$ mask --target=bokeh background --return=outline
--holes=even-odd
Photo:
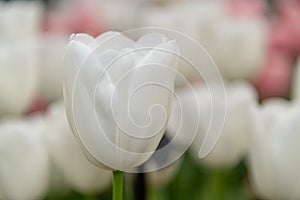
[[[207,159],[199,160],[191,148],[183,157],[171,166],[158,172],[149,174],[133,174],[125,177],[125,199],[168,200],[201,199],[299,199],[300,174],[297,170],[300,162],[299,141],[300,132],[297,102],[300,96],[298,61],[300,50],[300,0],[294,0],[71,0],[9,1],[0,1],[0,199],[17,200],[58,200],[67,199],[84,200],[111,199],[111,172],[96,168],[86,160],[74,139],[67,122],[64,110],[62,89],[63,75],[63,57],[70,33],[85,33],[96,36],[108,30],[122,31],[134,28],[153,26],[173,29],[184,33],[203,45],[215,62],[223,77],[228,95],[229,109],[228,121],[215,153]],[[182,67],[181,71],[192,83],[201,84],[196,75]],[[259,111],[259,116],[248,114],[253,103]],[[164,140],[170,139],[166,133]],[[178,90],[183,87],[178,83]]]

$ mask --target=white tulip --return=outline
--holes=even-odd
[[[9,39],[10,40],[29,39],[33,39],[39,35],[42,16],[42,5],[37,2],[27,2],[16,1],[7,3],[0,2],[0,40],[5,40]]]
[[[43,199],[48,191],[49,173],[49,162],[47,149],[43,143],[41,136],[44,127],[38,120],[32,119],[32,121],[28,119],[22,120],[16,120],[12,119],[7,121],[3,120],[0,125],[0,192],[5,199],[22,200]]]
[[[39,58],[38,58],[40,70],[40,81],[39,90],[41,95],[49,102],[62,99],[63,95],[62,89],[63,87],[63,70],[64,72],[63,63],[63,57],[65,49],[65,45],[68,43],[65,37],[59,36],[52,36],[50,35],[43,38],[40,43],[39,54]]]
[[[138,13],[143,11],[141,4],[142,1],[128,1],[112,0],[106,1],[108,0],[99,0],[94,2],[100,3],[99,4],[99,8],[102,12],[101,14],[105,19],[107,23],[110,27],[110,29],[115,30],[122,31],[130,29],[136,27],[137,23],[139,19],[139,15]],[[114,13],[118,13],[117,15]]]
[[[210,38],[213,36],[211,30],[213,26],[218,21],[223,19],[225,14],[221,3],[217,1],[191,1],[189,2],[178,2],[172,6],[162,7],[154,7],[147,8],[143,14],[140,20],[140,25],[149,26],[168,28],[176,30],[184,33],[196,40],[206,43],[206,38]]]
[[[212,45],[212,41],[215,41],[214,34],[214,28],[216,23],[221,20],[225,17],[224,12],[221,5],[218,1],[184,1],[180,2],[176,2],[173,6],[159,7],[152,7],[148,8],[143,12],[139,22],[140,26],[157,27],[168,28],[173,30],[178,31],[190,37],[197,42],[206,49],[209,54]],[[182,59],[178,60],[178,70],[180,74],[184,75],[187,79],[192,81],[200,79],[199,74],[193,67]],[[176,85],[181,86],[185,84],[180,82]],[[192,54],[199,53],[200,52],[188,52]]]
[[[195,91],[187,91],[183,90],[178,93],[181,99],[181,108],[175,105],[174,106],[174,115],[176,110],[181,109],[182,114],[185,118],[176,117],[172,116],[172,117],[168,126],[168,130],[173,133],[179,130],[187,135],[192,135],[196,130],[196,136],[190,150],[200,162],[202,164],[218,168],[226,168],[234,166],[245,154],[248,147],[248,139],[251,133],[250,108],[255,105],[257,98],[254,88],[249,83],[237,81],[239,82],[229,83],[225,84],[226,99],[222,99],[217,99],[214,104],[212,104],[211,95],[212,92],[217,92],[223,89],[213,86],[213,91],[208,91],[205,85],[201,84],[194,87]],[[225,122],[219,137],[214,137],[209,140],[205,140],[207,134],[209,129],[217,130],[210,126],[217,126],[217,124],[211,123],[212,116],[220,114],[218,110],[225,100],[226,100],[226,110]],[[212,151],[204,158],[199,160],[199,151],[204,142],[209,142],[210,145],[214,145]],[[200,117],[193,104],[193,98],[197,99],[200,112]],[[199,119],[199,127],[197,128],[191,122],[196,119]],[[193,92],[195,92],[196,97],[195,98]],[[217,144],[216,141],[209,141],[211,140],[217,140]],[[182,138],[182,142],[186,139]]]
[[[249,152],[250,179],[255,192],[258,196],[258,197],[266,199],[300,199],[300,193],[299,189],[300,183],[299,169],[300,165],[299,147],[300,135],[300,105],[297,103],[292,103],[285,100],[273,99],[266,102],[261,106],[256,109],[253,113],[253,124],[254,130]]]
[[[26,111],[33,99],[37,89],[37,54],[36,47],[34,42],[28,42],[22,41],[20,42],[1,42],[0,45],[0,107],[0,114],[20,114]]]
[[[255,78],[262,68],[264,63],[265,59],[267,44],[267,31],[266,24],[262,20],[248,19],[238,19],[236,20],[228,17],[216,23],[214,34],[215,36],[214,41],[211,45],[213,46],[210,52],[212,56],[220,70],[223,76],[228,79],[239,78],[251,79]]]
[[[200,161],[207,165],[215,167],[232,167],[238,163],[246,153],[248,149],[249,145],[249,138],[251,135],[251,109],[257,104],[258,98],[257,93],[252,85],[246,82],[242,82],[236,81],[236,82],[225,85],[226,97],[226,113],[224,126],[221,132],[216,144],[208,156],[201,160]],[[210,101],[206,93],[202,101],[201,106],[203,114],[201,119],[202,119],[204,123],[202,127],[200,120],[200,131],[204,131],[208,129],[210,114],[208,113],[214,112],[209,110]],[[199,146],[203,140],[203,132],[196,136],[193,146],[195,152],[195,148],[199,148]],[[220,100],[220,102],[224,100]],[[200,99],[201,102],[201,96]]]
[[[54,162],[62,172],[63,175],[67,183],[74,189],[82,193],[97,193],[101,192],[108,187],[111,183],[111,172],[106,170],[100,169],[90,163],[86,158],[82,152],[79,145],[76,141],[68,124],[67,118],[65,112],[65,106],[61,103],[51,105],[48,115],[47,116],[48,129],[47,134],[47,140],[49,144],[49,150],[52,158]]]
[[[108,32],[95,38],[83,34],[73,35],[66,51],[66,71],[64,88],[66,108],[69,122],[75,136],[80,143],[87,156],[94,164],[123,171],[130,170],[148,160],[157,146],[165,130],[172,104],[172,94],[175,76],[175,55],[178,51],[177,43],[173,40],[169,41],[164,36],[154,33],[145,35],[136,42],[117,32]]]
[[[191,37],[205,48],[217,65],[224,78],[229,79],[239,78],[254,79],[263,66],[265,59],[265,54],[267,46],[267,23],[262,19],[256,19],[244,18],[236,19],[229,15],[226,10],[226,4],[222,1],[184,1],[165,8],[153,7],[144,12],[140,21],[140,26],[145,26],[169,28],[179,31]],[[181,66],[185,64],[179,63],[179,68],[180,72],[190,79],[199,79],[193,71],[191,67]]]

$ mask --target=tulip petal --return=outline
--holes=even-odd
[[[139,39],[136,43],[136,48],[147,47],[155,47],[163,43],[167,42],[167,38],[163,35],[158,33],[150,33],[145,35],[140,38]]]
[[[70,41],[74,41],[79,42],[88,46],[91,48],[96,47],[97,43],[95,39],[91,36],[87,34],[81,33],[79,34],[72,34],[70,37]]]
[[[29,123],[21,121],[11,121],[3,122],[0,126],[0,160],[1,158],[0,167],[0,189],[5,199],[23,200],[40,199],[45,197],[48,187],[49,176],[48,161],[48,154],[39,135],[41,129]],[[34,172],[34,176],[31,174]]]

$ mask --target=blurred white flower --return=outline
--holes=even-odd
[[[51,157],[51,151],[49,150],[49,146],[47,146],[48,148],[48,152],[50,159],[49,167],[50,169],[50,173],[49,188],[48,195],[61,195],[68,194],[70,190],[70,186],[67,182],[64,176],[63,172],[56,163]],[[46,145],[48,145],[47,142],[46,140]]]
[[[251,125],[251,110],[256,104],[258,100],[258,97],[254,87],[250,84],[246,82],[237,81],[226,85],[225,84],[226,100],[226,114],[224,126],[216,144],[210,153],[202,160],[199,161],[209,166],[218,167],[232,167],[238,163],[247,152],[249,145],[249,138],[252,132]],[[213,111],[210,106],[211,102],[207,89],[199,95],[200,107],[201,112],[203,113],[200,119],[200,130],[192,146],[192,150],[198,155],[199,148],[203,141],[205,132],[208,131],[210,118]],[[225,101],[220,99],[219,101]]]
[[[213,58],[220,70],[224,78],[230,79],[237,78],[254,79],[262,69],[265,59],[266,55],[267,41],[267,30],[266,25],[263,20],[246,18],[244,19],[236,19],[227,17],[221,20],[216,24],[215,29],[214,35],[215,35],[214,41],[210,52]]]
[[[11,42],[0,42],[0,107],[0,115],[5,114],[19,114],[23,113],[27,110],[31,103],[36,93],[37,87],[38,76],[37,67],[37,51],[36,47],[35,42],[31,41]]]
[[[198,156],[200,149],[204,142],[212,142],[213,145],[215,141],[204,141],[208,130],[214,125],[211,121],[212,115],[218,115],[218,104],[222,105],[225,100],[223,99],[218,99],[214,102],[217,104],[212,104],[211,96],[210,92],[219,92],[217,91],[223,88],[212,87],[215,91],[209,91],[204,84],[195,86],[195,94],[198,101],[200,112],[200,116],[197,114],[196,109],[193,105],[193,92],[183,90],[178,93],[181,98],[184,99],[181,103],[180,107],[174,105],[174,109],[181,109],[182,114],[185,118],[172,117],[168,126],[168,131],[173,132],[173,133],[179,130],[188,135],[195,131],[195,126],[189,122],[193,120],[191,119],[199,118],[199,126],[197,129],[197,134],[191,147],[191,151],[200,162],[202,164],[218,168],[226,168],[234,166],[246,153],[248,146],[248,142],[251,132],[250,108],[254,106],[257,100],[257,95],[254,88],[247,82],[237,81],[233,83],[228,83],[225,85],[226,99],[226,113],[225,122],[217,143],[209,154],[204,158],[199,160]],[[185,141],[183,137],[181,141]]]
[[[7,114],[21,114],[25,112],[31,104],[35,94],[36,94],[38,74],[37,69],[37,38],[40,32],[40,23],[42,11],[42,6],[37,2],[26,2],[16,1],[14,2],[0,2],[0,80],[0,115]]]
[[[300,105],[296,103],[291,102],[281,99],[270,99],[261,106],[254,110],[253,115],[254,124],[253,122],[254,130],[249,152],[250,179],[254,190],[258,197],[266,199],[300,199],[300,190],[299,192],[300,180],[299,172],[300,164],[299,148],[300,130]]]
[[[168,7],[153,7],[144,12],[140,20],[140,26],[151,26],[169,28],[179,31],[191,37],[206,49],[216,63],[223,76],[227,79],[239,78],[254,79],[263,66],[266,53],[267,29],[266,22],[260,18],[235,18],[229,15],[226,10],[226,4],[222,1],[205,1],[183,1]],[[190,71],[191,67],[181,66],[179,63],[179,71],[190,79],[196,79],[195,74]]]
[[[136,27],[138,20],[139,20],[138,13],[142,12],[143,8],[142,6],[141,8],[141,2],[143,1],[138,1],[132,0],[134,1],[106,0],[97,0],[97,3],[99,3],[99,10],[100,8],[102,12],[101,14],[106,21],[112,31],[113,30],[123,31]]]
[[[221,4],[217,1],[190,1],[188,2],[179,2],[175,4],[165,7],[157,7],[153,6],[146,10],[145,11],[140,19],[140,25],[160,27],[173,29],[184,33],[196,40],[202,39],[201,42],[204,42],[206,38],[210,38],[213,36],[211,31],[215,23],[219,22],[223,18],[225,14]]]
[[[224,11],[223,11],[220,3],[216,1],[181,1],[169,6],[161,7],[157,7],[153,6],[144,11],[141,16],[139,20],[139,26],[157,27],[166,28],[181,32],[185,34],[190,37],[204,47],[209,52],[212,45],[211,43],[215,40],[214,35],[214,25],[224,17]],[[178,63],[178,69],[179,73],[185,76],[189,80],[198,80],[199,76],[192,66],[183,60],[181,58]],[[189,52],[195,54],[200,52]]]
[[[1,121],[0,128],[0,192],[5,199],[22,200],[43,199],[47,193],[48,189],[49,175],[49,162],[47,148],[43,143],[41,135],[44,127],[40,120],[34,119],[12,119]]]
[[[40,44],[38,61],[40,69],[40,74],[39,81],[40,79],[39,92],[49,102],[62,99],[63,95],[63,70],[64,72],[63,63],[63,58],[65,50],[65,46],[67,42],[66,38],[62,36],[47,35],[41,40]]]
[[[72,129],[89,159],[97,165],[124,171],[129,170],[145,162],[152,154],[158,145],[165,130],[165,125],[168,119],[172,104],[172,93],[174,85],[176,60],[174,54],[178,53],[177,42],[169,41],[162,35],[153,33],[145,35],[136,42],[117,32],[108,32],[95,38],[83,34],[73,35],[67,47],[66,54],[65,98],[66,108],[69,122]]]
[[[0,199],[4,199],[4,197],[0,188]]]
[[[16,1],[11,2],[0,2],[0,40],[18,40],[31,39],[37,37],[40,31],[40,28],[42,16],[42,5],[36,1],[28,2]]]
[[[61,171],[68,184],[74,189],[82,193],[97,193],[101,192],[108,187],[111,183],[111,172],[106,170],[100,169],[95,166],[88,161],[81,150],[79,144],[77,144],[73,134],[68,124],[67,118],[65,112],[65,108],[63,103],[52,104],[46,117],[48,127],[46,136],[49,148],[50,155],[54,162]]]

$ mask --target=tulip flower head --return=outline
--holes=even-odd
[[[0,192],[4,199],[23,200],[42,199],[45,197],[48,190],[49,176],[49,162],[47,149],[42,141],[42,133],[44,130],[44,124],[38,119],[30,118],[30,120],[20,120],[14,119],[2,121],[0,127]]]
[[[168,125],[168,131],[173,132],[177,130],[186,134],[187,135],[196,131],[196,135],[190,150],[201,163],[211,167],[220,168],[229,168],[237,164],[237,163],[246,152],[248,145],[247,140],[249,137],[251,129],[250,116],[250,108],[255,105],[257,96],[254,89],[249,83],[238,81],[233,83],[227,83],[223,89],[215,85],[214,87],[208,88],[203,84],[195,85],[195,97],[191,91],[184,89],[177,94],[183,99],[181,102],[182,116],[182,125],[178,129],[179,119],[174,118],[175,111],[178,110],[178,106],[174,106],[174,107],[171,119]],[[213,146],[205,155],[201,156],[200,157],[199,148],[205,145]],[[225,89],[226,93],[225,101],[223,98],[213,98],[212,93],[220,93]],[[194,97],[197,99],[199,112],[195,111],[197,107],[193,102]],[[195,119],[200,119],[197,128],[195,128],[196,124],[194,123]],[[226,115],[223,114],[225,113],[224,104],[226,107]],[[182,137],[182,141],[186,140]]]
[[[249,158],[250,180],[253,188],[258,197],[265,199],[299,199],[300,195],[299,188],[300,181],[299,172],[300,161],[298,147],[299,149],[299,129],[300,111],[298,102],[291,102],[281,99],[270,99],[253,111],[253,126],[254,130],[251,139],[251,143],[249,151]]]
[[[172,94],[174,86],[176,61],[176,55],[180,52],[175,40],[169,41],[165,36],[155,33],[147,34],[135,41],[118,32],[107,32],[96,38],[83,34],[72,35],[67,46],[65,58],[66,64],[64,88],[64,96],[69,123],[76,138],[90,161],[99,166],[114,170],[128,171],[146,162],[156,149],[163,134],[168,120],[172,105]]]
[[[208,166],[216,168],[229,168],[233,167],[245,156],[249,146],[248,140],[251,134],[251,110],[257,104],[258,96],[253,86],[246,82],[240,81],[236,81],[232,83],[228,83],[225,85],[226,93],[226,114],[224,126],[221,133],[218,141],[208,156],[200,160],[201,163]],[[202,113],[200,124],[200,128],[193,145],[191,149],[194,152],[197,147],[204,137],[204,132],[209,128],[209,117],[218,110],[209,110],[209,104],[208,95],[203,89],[200,91],[199,98],[201,103]]]
[[[38,72],[37,68],[36,57],[36,49],[34,43],[21,41],[18,43],[12,42],[1,42],[0,49],[0,95],[1,99],[0,104],[0,115],[7,114],[21,114],[27,111],[36,93],[37,87]]]
[[[42,6],[38,1],[28,2],[16,1],[8,2],[4,2],[0,1],[0,28],[1,26],[0,32],[0,36],[1,40],[20,40],[33,39],[35,40],[39,33],[40,29],[40,19],[42,19],[42,10],[43,12]]]
[[[39,57],[38,61],[40,69],[40,80],[39,93],[49,102],[57,100],[61,100],[63,96],[62,88],[63,82],[63,73],[64,67],[63,62],[64,48],[68,40],[64,37],[58,36],[45,36],[40,44],[39,49]]]

